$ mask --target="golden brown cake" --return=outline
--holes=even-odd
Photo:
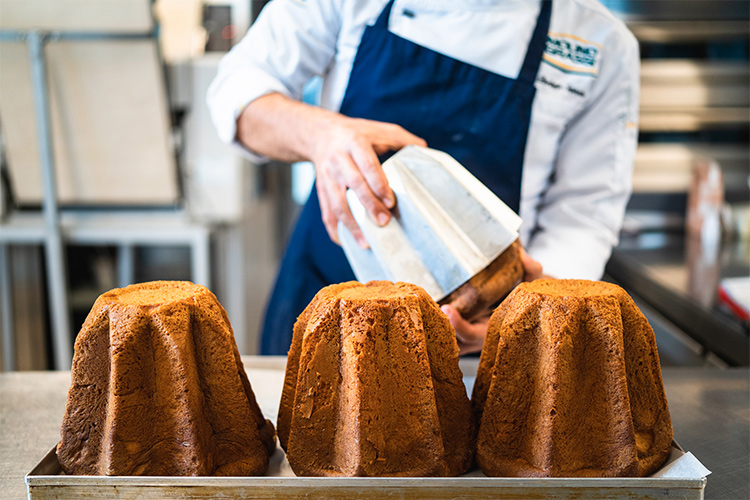
[[[109,475],[260,475],[265,472],[275,445],[274,430],[271,422],[263,418],[248,380],[225,312],[209,289],[191,283],[162,281],[133,285],[105,293],[98,298],[76,339],[70,387],[57,455],[65,474]]]
[[[315,476],[456,476],[470,468],[473,456],[473,429],[470,404],[458,365],[458,349],[454,332],[447,318],[425,291],[414,285],[381,281],[365,284],[350,281],[321,289],[297,320],[290,349],[278,419],[279,440],[296,475]]]
[[[666,460],[672,440],[672,427],[663,385],[654,334],[646,319],[624,290],[610,283],[579,280],[539,280],[519,285],[497,309],[491,318],[471,400],[478,420],[477,461],[484,472],[491,476],[550,476],[554,477],[645,476],[657,470]]]
[[[439,301],[440,306],[448,304],[454,306],[464,319],[472,320],[482,316],[488,316],[499,303],[503,299],[523,280],[524,270],[520,255],[521,245],[520,241],[516,240],[486,267],[444,298]]]

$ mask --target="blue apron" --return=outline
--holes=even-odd
[[[392,0],[384,8],[374,25],[365,27],[340,110],[343,115],[397,124],[426,140],[429,147],[447,152],[468,169],[515,211],[519,209],[522,168],[535,89],[534,83],[546,43],[552,0],[544,0],[525,58],[517,79],[502,76],[444,55],[393,34],[387,28],[393,5]],[[297,317],[320,289],[326,285],[356,279],[342,250],[329,239],[322,220],[317,191],[313,188],[288,245],[267,309],[262,333],[261,354],[285,355],[290,347],[294,323]]]

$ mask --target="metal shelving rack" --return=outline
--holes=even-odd
[[[44,248],[48,292],[54,369],[69,369],[71,364],[73,340],[68,295],[68,278],[66,268],[65,243],[75,243],[117,246],[119,251],[118,276],[119,287],[132,282],[134,264],[133,247],[139,244],[188,244],[191,249],[191,280],[210,287],[210,242],[212,229],[209,225],[190,221],[185,213],[155,214],[140,213],[134,217],[121,214],[117,215],[75,214],[69,218],[62,217],[58,197],[50,109],[50,103],[45,46],[51,42],[81,40],[89,41],[106,40],[156,40],[156,30],[141,32],[86,32],[32,29],[28,30],[0,30],[0,43],[22,42],[28,45],[33,87],[33,99],[43,192],[41,215],[17,214],[0,221],[0,312],[2,319],[3,366],[5,370],[15,370],[14,334],[8,246],[12,244],[42,244]]]

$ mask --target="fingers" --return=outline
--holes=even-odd
[[[368,120],[347,118],[340,116],[332,123],[324,140],[320,140],[312,160],[316,169],[316,180],[324,224],[329,235],[334,242],[338,243],[337,228],[339,222],[348,228],[360,246],[368,248],[367,243],[349,208],[346,197],[347,188],[352,189],[372,220],[379,225],[385,225],[391,218],[390,210],[396,205],[396,199],[383,172],[377,154],[397,149],[409,144],[426,145],[423,140],[396,125]]]
[[[380,187],[381,191],[387,191],[389,197],[394,197],[392,193],[376,157],[370,148],[373,157],[374,163],[366,166],[356,163],[354,156],[343,155],[336,158],[336,172],[339,185],[351,188],[355,193],[369,215],[378,225],[385,225],[390,219],[389,209],[373,191],[373,183]]]
[[[522,248],[521,248],[519,252],[522,264],[524,268],[524,281],[532,281],[543,277],[543,269],[541,263],[540,263],[529,256],[527,252]]]
[[[349,207],[346,195],[347,188],[351,188],[355,193],[369,215],[378,225],[385,225],[390,219],[390,213],[385,205],[374,195],[361,171],[350,157],[344,154],[336,156],[321,164],[316,165],[317,186],[323,220],[326,230],[333,241],[340,245],[337,234],[339,221],[349,230],[359,246],[365,249],[370,248],[365,237],[353,216]]]
[[[426,147],[427,145],[425,140],[409,132],[397,124],[370,122],[377,124],[382,129],[378,140],[372,145],[378,155],[394,150],[398,150],[408,145],[416,145]]]
[[[338,237],[338,223],[341,222],[350,232],[359,246],[364,249],[370,248],[367,241],[352,214],[350,210],[346,199],[345,192],[335,183],[328,180],[324,180],[319,178],[316,184],[323,222],[327,232],[331,240],[338,245],[340,245],[340,241]]]
[[[389,185],[374,149],[371,145],[359,144],[358,147],[353,148],[351,158],[363,177],[361,178],[375,197],[385,205],[386,209],[392,209],[395,205],[395,196]],[[376,215],[374,219],[379,220]]]
[[[478,321],[472,322],[466,321],[452,305],[445,305],[440,308],[448,317],[456,332],[456,336],[460,355],[481,351],[486,335],[488,322],[489,318],[484,318]]]
[[[372,191],[385,205],[389,209],[394,208],[396,200],[379,163],[377,156],[390,151],[396,151],[408,145],[415,145],[426,146],[426,142],[421,138],[407,131],[398,125],[367,120],[352,120],[363,128],[364,133],[362,140],[352,152],[352,157],[359,167]]]
[[[464,319],[454,307],[450,305],[444,305],[440,308],[448,317],[452,325],[456,331],[456,337],[460,340],[466,342],[470,342],[475,340],[474,333],[471,323]]]

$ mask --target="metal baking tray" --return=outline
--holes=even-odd
[[[414,477],[410,478],[368,478],[296,477],[292,472],[282,450],[278,449],[272,458],[267,475],[260,477],[67,476],[63,475],[53,447],[25,478],[29,500],[53,499],[170,498],[201,499],[217,498],[273,499],[277,500],[321,498],[344,499],[464,499],[468,500],[491,499],[606,499],[610,498],[645,499],[703,499],[707,477],[655,478],[490,478],[475,470],[461,477],[441,478]],[[686,453],[674,442],[673,447],[664,469]]]

